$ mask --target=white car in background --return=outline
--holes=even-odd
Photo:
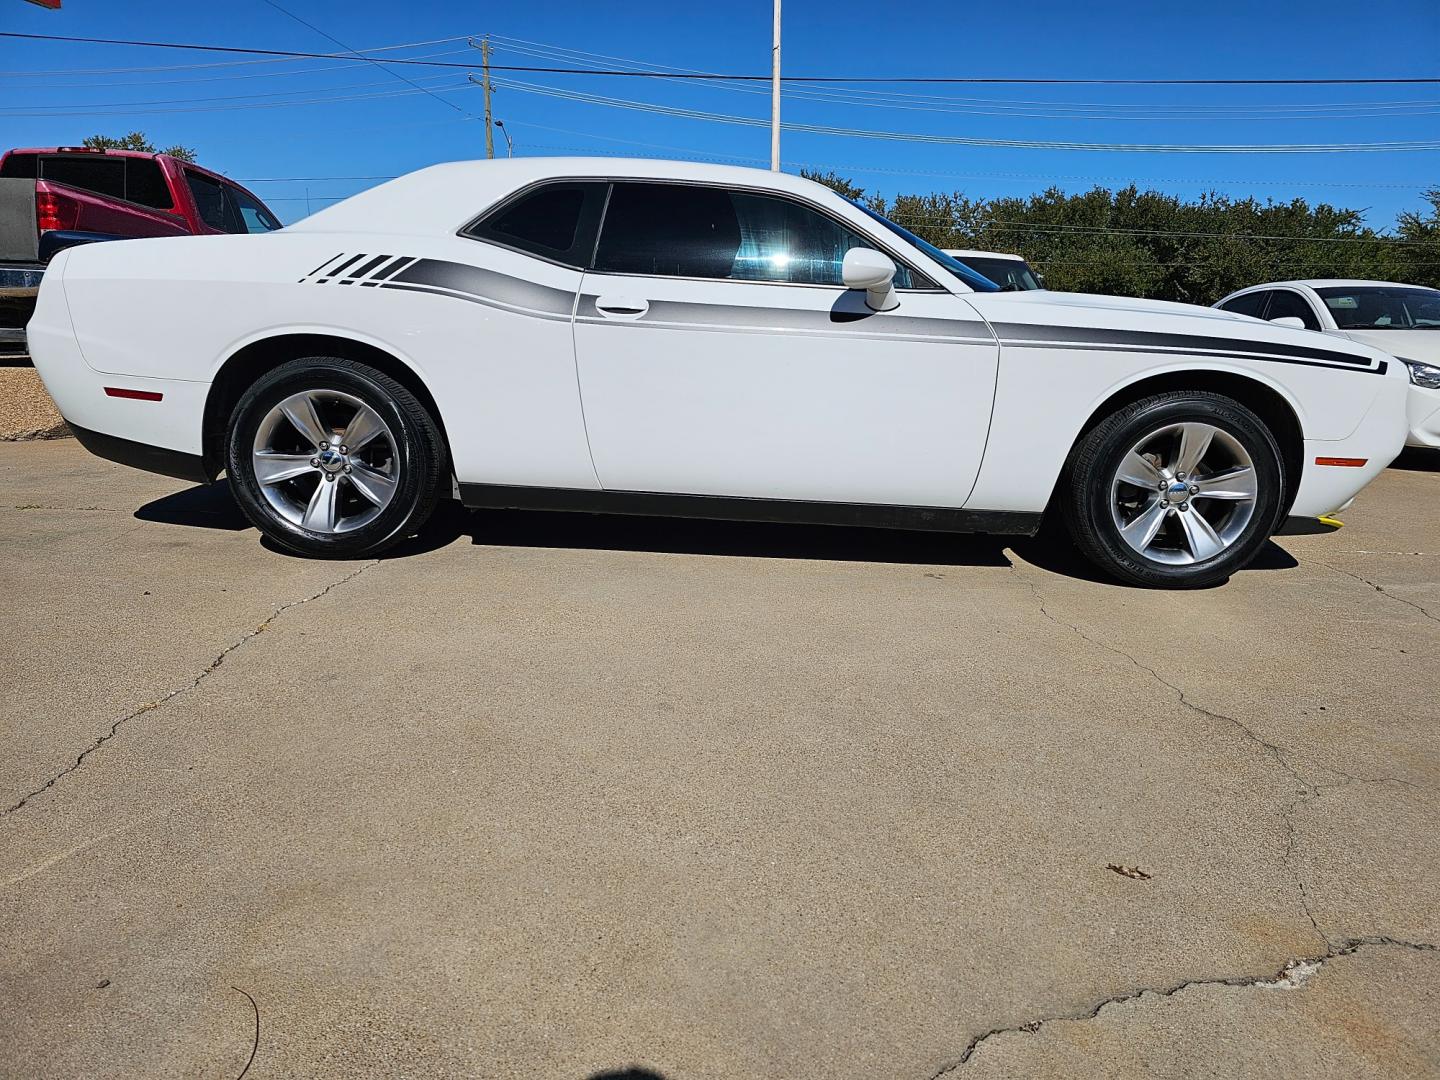
[[[1010,291],[1038,290],[1044,287],[1041,277],[1031,269],[1023,256],[1007,253],[962,249],[944,249],[945,253],[987,278],[1003,289]]]
[[[1407,405],[1407,446],[1440,448],[1440,290],[1391,282],[1336,279],[1272,282],[1238,291],[1217,302],[1216,308],[1373,345],[1403,361],[1412,384]]]
[[[1150,586],[1191,587],[1219,581],[1247,564],[1288,517],[1313,518],[1346,504],[1400,452],[1407,382],[1402,366],[1375,349],[1188,305],[1041,291],[1007,292],[902,228],[811,181],[781,173],[681,162],[530,158],[437,165],[364,192],[276,233],[80,246],[59,254],[45,278],[29,335],[35,365],[74,432],[95,454],[206,483],[224,471],[245,514],[273,542],[298,555],[348,557],[379,553],[419,529],[440,497],[455,494],[465,505],[1030,534],[1048,509],[1062,515],[1081,551],[1114,576]]]

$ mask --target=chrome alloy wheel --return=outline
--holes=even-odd
[[[399,468],[396,439],[380,414],[356,396],[332,390],[312,390],[289,395],[268,411],[257,428],[252,451],[252,465],[257,485],[270,506],[288,522],[315,533],[338,534],[350,532],[371,523],[391,502],[398,486]]]
[[[1254,462],[1239,441],[1224,430],[1202,421],[1169,424],[1146,435],[1124,455],[1112,484],[1111,510],[1114,522],[1127,545],[1149,561],[1185,566],[1218,556],[1238,540],[1254,516],[1258,491]]]

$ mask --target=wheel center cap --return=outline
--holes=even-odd
[[[335,473],[341,471],[346,463],[345,456],[332,448],[327,448],[318,454],[320,468],[329,473]]]
[[[1164,493],[1164,498],[1167,503],[1176,504],[1185,502],[1189,497],[1189,487],[1185,482],[1175,481],[1168,485]]]

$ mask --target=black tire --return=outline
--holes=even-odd
[[[316,356],[291,360],[262,375],[242,396],[229,417],[226,460],[232,491],[246,516],[265,536],[290,553],[314,558],[350,558],[377,555],[422,529],[436,505],[447,473],[447,451],[436,420],[407,388],[381,371],[345,358]],[[316,532],[288,519],[266,498],[256,477],[253,457],[256,435],[267,414],[289,396],[306,392],[347,394],[374,409],[388,427],[393,443],[394,492],[375,518],[347,532]],[[303,476],[294,482],[301,486],[309,480]]]
[[[1100,569],[1118,579],[1143,586],[1169,588],[1198,588],[1220,583],[1252,560],[1275,530],[1283,509],[1286,480],[1282,455],[1272,432],[1254,412],[1230,397],[1207,391],[1174,391],[1147,397],[1118,409],[1085,434],[1074,448],[1059,490],[1066,529],[1081,552]],[[1256,493],[1250,520],[1221,553],[1202,560],[1179,565],[1146,557],[1124,540],[1112,510],[1116,476],[1127,453],[1149,434],[1170,425],[1191,422],[1209,424],[1237,441],[1253,462]]]

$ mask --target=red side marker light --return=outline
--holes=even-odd
[[[159,392],[107,386],[103,388],[105,393],[109,397],[149,401],[159,401],[163,400],[163,394]]]
[[[1322,466],[1345,467],[1363,467],[1368,463],[1368,458],[1330,457],[1321,456],[1315,459],[1316,465]]]

